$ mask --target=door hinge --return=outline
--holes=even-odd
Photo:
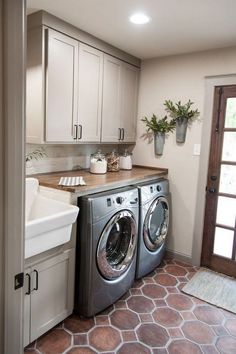
[[[23,273],[19,273],[15,275],[14,280],[14,289],[16,290],[22,287],[23,287],[24,283],[24,273],[22,272]]]

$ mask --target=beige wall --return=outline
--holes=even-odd
[[[200,158],[204,159],[208,151],[201,151],[201,156],[193,156],[193,145],[201,142],[203,120],[207,120],[211,119],[211,114],[204,116],[205,79],[208,76],[226,75],[236,73],[236,48],[229,48],[227,49],[212,51],[147,60],[143,61],[141,73],[139,100],[138,129],[138,135],[137,144],[134,150],[134,162],[139,164],[163,167],[169,168],[170,189],[172,196],[172,228],[168,242],[168,249],[191,258],[193,241],[196,203],[198,190],[197,189]],[[154,113],[161,115],[165,114],[163,103],[166,99],[170,99],[174,101],[187,101],[189,98],[195,102],[195,106],[200,110],[202,122],[196,122],[188,129],[186,141],[184,145],[177,145],[175,141],[175,134],[169,136],[165,143],[163,156],[159,157],[155,156],[154,152],[153,143],[149,144],[142,138],[142,134],[145,133],[145,127],[140,120],[145,115],[149,117]]]

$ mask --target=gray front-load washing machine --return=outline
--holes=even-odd
[[[137,256],[136,278],[140,278],[155,269],[161,262],[165,251],[166,241],[166,237],[168,232],[169,218],[169,184],[167,179],[160,179],[156,180],[143,183],[138,185],[139,193],[140,212],[139,215],[139,236]]]
[[[138,239],[138,216],[139,210],[138,189],[133,187],[126,187],[102,193],[99,193],[78,198],[78,205],[80,209],[78,220],[76,263],[75,298],[75,305],[74,309],[76,313],[89,317],[103,310],[120,298],[131,286],[135,278],[137,241]]]

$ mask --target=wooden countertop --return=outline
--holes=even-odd
[[[87,170],[77,170],[39,174],[32,176],[38,179],[41,186],[43,186],[56,189],[70,192],[75,193],[79,196],[95,193],[103,191],[117,188],[129,185],[133,183],[144,182],[156,178],[160,177],[167,176],[168,172],[168,169],[160,168],[149,167],[139,166],[134,166],[132,170],[121,170],[118,172],[110,172],[101,175],[97,174],[92,174]],[[69,176],[73,177],[78,176],[82,176],[86,182],[86,186],[78,186],[74,187],[62,186],[58,186],[60,178],[65,176]]]

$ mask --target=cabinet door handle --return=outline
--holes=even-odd
[[[122,128],[122,142],[124,140],[125,132],[124,133],[124,128]]]
[[[118,140],[121,141],[122,140],[121,137],[121,130],[123,129],[119,128],[118,127],[119,132],[119,136]]]
[[[73,127],[73,131],[74,129],[73,134],[73,139],[76,140],[77,140],[78,134],[78,126],[76,123]]]
[[[82,125],[78,125],[80,129],[80,133],[78,138],[79,140],[82,139]]]
[[[36,290],[37,292],[38,288],[38,271],[34,269],[34,271],[33,271],[36,275],[36,285],[33,290]]]
[[[29,295],[30,295],[31,291],[31,278],[29,273],[27,273],[24,275],[28,277],[28,289],[26,293],[24,294]]]

